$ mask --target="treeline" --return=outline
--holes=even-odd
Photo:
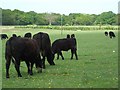
[[[58,13],[37,13],[33,11],[26,12],[15,9],[15,10],[6,9],[2,9],[2,25],[62,25],[66,26],[81,25],[116,25],[120,24],[119,22],[118,24],[118,17],[119,15],[112,12],[113,11],[104,12],[98,15],[94,14],[89,14],[75,13],[71,13],[68,15],[66,15],[62,14],[62,15]]]

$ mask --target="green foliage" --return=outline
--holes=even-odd
[[[98,24],[102,23],[103,24],[107,24],[111,25],[116,23],[115,19],[116,17],[115,18],[116,15],[111,11],[107,12],[104,12],[97,17],[96,22]]]
[[[33,76],[29,76],[27,73],[27,68],[25,64],[25,62],[21,62],[21,66],[20,69],[23,76],[22,78],[18,78],[13,64],[11,62],[10,73],[10,79],[6,79],[5,76],[5,49],[5,44],[6,40],[3,40],[2,43],[3,46],[1,47],[2,49],[2,88],[118,88],[118,36],[117,31],[115,31],[116,37],[117,38],[111,39],[108,37],[104,37],[104,31],[68,31],[70,30],[63,31],[63,33],[61,36],[61,30],[57,30],[37,29],[31,29],[33,28],[21,29],[22,28],[16,29],[17,28],[13,29],[7,29],[3,31],[3,33],[7,33],[9,37],[13,34],[13,32],[17,34],[18,35],[25,36],[23,35],[27,32],[32,32],[30,33],[34,34],[41,31],[43,32],[47,32],[50,36],[52,42],[57,39],[66,37],[67,34],[73,34],[73,32],[76,36],[77,41],[78,53],[79,60],[70,60],[70,51],[66,52],[62,52],[65,58],[64,62],[60,57],[60,60],[56,60],[55,56],[55,61],[56,65],[55,66],[51,66],[46,62],[46,68],[41,74],[37,73],[35,68],[34,66],[33,72],[34,72]],[[114,50],[115,52],[112,51]]]
[[[117,19],[118,13],[117,15],[111,11],[107,12],[104,12],[99,15],[91,14],[74,13],[70,13],[69,15],[61,15],[58,13],[37,13],[33,11],[26,12],[22,11],[16,9],[12,11],[13,10],[6,9],[2,9],[2,17],[3,25],[31,25],[35,24],[38,25],[61,25],[61,24],[65,26],[66,25],[72,25],[70,26],[77,25],[97,25],[101,23],[103,25],[107,25],[105,24],[111,25],[115,25],[119,24],[117,22],[118,20]]]
[[[112,26],[108,25],[104,26],[98,25],[100,26],[69,26],[69,24],[67,25],[66,23],[66,26],[48,26],[34,25],[20,26],[15,26],[15,28],[31,28],[44,29],[52,29],[57,30],[55,29],[60,30],[75,30],[73,31],[80,30],[85,30],[83,31],[88,30],[118,30],[118,26]]]
[[[2,24],[5,25],[15,25],[15,16],[11,10],[7,9],[6,10],[2,10]]]

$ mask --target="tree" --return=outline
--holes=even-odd
[[[55,22],[55,20],[57,17],[58,16],[54,13],[46,13],[45,15],[45,19],[48,21],[49,25],[52,25],[53,22]]]
[[[108,24],[113,25],[111,24],[115,23],[115,17],[116,15],[111,11],[107,12],[104,12],[99,15],[96,20],[96,24],[99,24],[101,22],[103,24]]]
[[[20,16],[24,14],[24,12],[16,9],[14,9],[13,12],[15,16],[15,25],[20,25],[21,21],[20,20],[22,16]]]
[[[14,25],[15,23],[15,16],[13,12],[9,9],[5,9],[7,10],[2,10],[2,24],[5,25]]]
[[[2,9],[2,24],[5,25],[28,25],[32,24],[41,25],[61,25],[61,14],[57,13],[37,13],[33,11],[26,12],[22,11],[16,9],[12,11],[13,10],[7,9]],[[119,21],[120,14],[117,14],[117,15],[111,11],[107,12],[104,12],[98,15],[93,14],[89,14],[75,13],[71,13],[68,15],[64,15],[63,13],[62,18],[62,25],[72,25],[70,26],[75,25],[95,25],[102,24],[100,25],[105,24],[103,25],[107,24],[112,25],[120,24]]]
[[[35,21],[36,19],[35,24],[38,25],[47,25],[48,24],[45,18],[44,17],[44,13],[42,14],[37,14],[35,17]]]

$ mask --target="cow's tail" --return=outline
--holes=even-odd
[[[12,53],[11,48],[12,50],[11,42],[12,38],[10,39],[6,42],[5,57],[7,61],[8,59],[11,63],[11,59],[14,64],[15,64],[15,61],[13,57],[12,58]]]
[[[11,56],[12,58],[11,52],[10,43],[9,39],[6,43],[5,53],[6,65],[6,69],[8,69],[10,65],[11,61]]]

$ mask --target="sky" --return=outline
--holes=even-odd
[[[94,14],[101,14],[103,12],[112,11],[117,14],[118,12],[118,4],[119,0],[1,0],[0,4],[1,6],[1,8],[5,9],[9,9],[13,10],[16,9],[27,12],[32,11],[34,11],[38,13],[46,13],[44,12],[51,13],[56,13],[65,14],[67,15],[71,13],[77,13]]]

